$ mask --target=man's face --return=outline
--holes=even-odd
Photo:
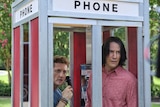
[[[53,74],[54,78],[54,87],[57,87],[63,84],[66,78],[67,70],[68,68],[66,64],[60,63],[55,63],[54,66],[54,74],[53,72],[54,76]]]
[[[110,48],[109,53],[109,54],[110,55],[106,56],[106,66],[109,72],[110,71],[114,69],[118,66],[120,59],[121,55],[120,54],[120,48],[119,44],[118,44],[115,42],[111,42],[110,45],[109,50]]]

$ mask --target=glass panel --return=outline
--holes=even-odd
[[[28,42],[29,41],[29,37],[28,32],[29,34],[28,30],[29,28],[27,27],[29,27],[28,23],[25,23],[23,26],[23,30],[24,36],[23,40],[24,42]]]
[[[23,42],[23,103],[24,101],[23,106],[26,107],[27,106],[29,97],[29,24],[27,23],[26,22],[23,26],[23,36],[24,34],[23,40],[24,44]]]
[[[72,58],[73,57],[75,59],[70,60],[71,63],[70,68],[75,68],[70,73],[71,79],[74,79],[73,85],[73,89],[76,94],[74,94],[74,100],[71,100],[69,106],[74,107],[75,107],[79,106],[84,107],[86,98],[87,97],[86,88],[88,84],[88,80],[90,76],[90,72],[92,72],[92,55],[92,50],[94,45],[92,44],[90,40],[94,37],[94,34],[92,34],[91,28],[89,29],[90,26],[83,25],[79,25],[71,24],[72,25],[66,24],[62,24],[58,26],[54,26],[54,55],[62,55],[67,56]],[[137,71],[133,69],[137,69],[137,66],[133,66],[133,65],[137,65],[137,56],[132,55],[134,54],[133,50],[136,50],[137,52],[137,47],[131,47],[134,44],[136,46],[135,41],[137,41],[137,38],[131,38],[130,34],[136,35],[133,37],[136,37],[138,33],[134,32],[137,29],[135,28],[130,31],[127,29],[128,27],[105,26],[103,26],[103,27],[102,33],[103,35],[103,41],[106,41],[106,37],[107,38],[111,36],[119,37],[123,43],[127,52],[129,51],[131,52],[126,54],[124,51],[124,57],[128,54],[129,61],[125,63],[127,65],[123,67],[127,70],[128,70],[136,76],[137,72]],[[118,86],[113,82],[115,81],[111,81],[112,83],[112,89],[109,88],[111,87],[105,87],[105,90],[108,90],[109,96],[109,97],[114,97],[114,93],[111,93],[115,86],[118,90]],[[138,94],[135,90],[133,90],[137,88],[136,83],[134,80],[136,80],[136,79],[133,75],[131,79],[134,81],[133,84],[128,85],[129,87],[133,85],[134,86],[130,89],[136,94],[134,94],[136,99]],[[61,50],[65,48],[65,45],[62,44],[66,42],[67,41],[70,45],[66,48],[70,49],[67,51],[70,53],[66,53],[65,51],[61,53]],[[122,82],[125,82],[125,77],[119,81],[121,87],[122,87],[126,85]],[[129,94],[125,92],[126,88],[121,88],[121,89],[117,91],[130,95]],[[68,34],[72,34],[73,38],[69,40],[66,35],[70,35]],[[115,74],[115,72],[112,72],[116,79],[123,77],[123,75],[119,75],[119,77],[117,78]],[[123,94],[122,95],[118,95],[115,97],[119,97],[123,98]],[[119,40],[117,44],[121,46],[121,42]],[[103,85],[105,84],[106,86],[106,82],[102,79]],[[66,85],[66,83],[63,88],[62,86],[62,92],[64,88],[65,90]],[[131,39],[135,40],[128,43],[128,40],[132,40]],[[133,104],[137,103],[135,98],[134,100],[133,98],[134,103]],[[128,77],[132,74],[126,74]],[[131,49],[132,48],[132,51],[129,50],[128,47]],[[105,77],[109,80],[110,77]],[[108,62],[104,64],[111,64]],[[114,69],[119,65],[117,64]],[[115,42],[118,39],[114,39]],[[108,96],[105,96],[107,100]],[[71,53],[69,52],[73,52],[71,56]],[[83,45],[85,46],[83,48],[82,44]],[[133,64],[131,66],[130,62],[131,63]],[[118,60],[121,58],[120,56]],[[72,63],[74,67],[72,67]],[[62,39],[59,38],[62,37]],[[134,58],[135,61],[133,61]],[[122,101],[125,102],[125,101],[126,100]],[[128,102],[125,103],[128,104]],[[84,36],[85,38],[82,37]],[[127,45],[129,44],[130,46]],[[58,46],[63,46],[61,47]],[[84,50],[82,49],[85,48]],[[132,62],[131,61],[132,58]]]
[[[62,92],[68,85],[69,82],[69,85],[71,81],[72,87],[73,85],[75,89],[79,87],[78,92],[75,97],[74,100],[78,100],[80,105],[81,103],[81,85],[81,81],[78,81],[78,77],[79,79],[80,80],[81,76],[79,75],[79,77],[77,75],[74,79],[75,82],[76,80],[77,82],[77,84],[73,83],[73,74],[74,75],[80,74],[80,63],[78,66],[79,66],[79,70],[74,74],[73,72],[75,71],[71,71],[73,60],[70,60],[70,59],[75,56],[71,56],[72,49],[71,45],[72,46],[73,41],[71,40],[72,36],[73,35],[77,37],[76,40],[78,43],[85,44],[86,40],[85,38],[84,40],[86,33],[86,26],[84,25],[80,25],[70,24],[72,25],[67,24],[63,24],[63,25],[58,24],[54,26],[54,45],[53,43],[54,56],[57,55],[64,56],[68,59],[70,64],[68,70],[69,68],[69,72],[70,73],[66,74],[66,80],[65,80],[63,85],[62,83],[59,87],[59,88]],[[74,107],[72,100],[70,99],[67,107]],[[79,47],[83,46],[82,45],[78,45],[76,46],[80,51]],[[54,81],[56,78],[54,74],[54,76]],[[58,99],[54,99],[55,102]],[[56,66],[54,66],[55,68],[56,70]],[[69,76],[70,78],[67,77]],[[75,91],[74,88],[73,90]],[[84,48],[83,50],[85,50]],[[85,57],[84,55],[83,57]],[[78,96],[78,98],[76,97]],[[77,39],[78,38],[80,39]],[[82,58],[82,55],[81,56]]]

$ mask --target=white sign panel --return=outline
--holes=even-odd
[[[27,4],[21,8],[17,10],[14,14],[15,18],[15,22],[17,22],[21,21],[21,20],[26,18],[32,15],[37,12],[38,12],[38,0],[35,0]]]
[[[82,13],[86,13],[86,14],[90,13],[99,14],[116,15],[129,16],[139,16],[139,4],[136,2],[128,2],[120,1],[104,0],[53,0],[53,11],[68,12],[73,12],[78,13],[76,12]]]

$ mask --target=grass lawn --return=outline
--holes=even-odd
[[[152,107],[160,107],[160,103],[158,104],[152,104]]]
[[[0,107],[11,107],[11,98],[1,98],[0,96]]]

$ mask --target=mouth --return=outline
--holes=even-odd
[[[63,79],[59,79],[56,81],[60,82],[63,82]]]
[[[113,63],[117,63],[117,61],[110,61]]]

